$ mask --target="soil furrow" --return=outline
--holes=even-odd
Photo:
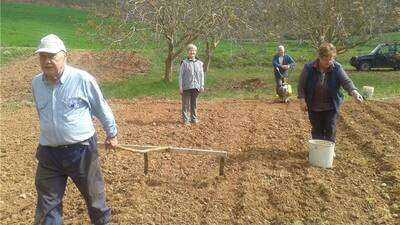
[[[386,154],[384,145],[373,140],[382,140],[382,137],[373,132],[374,126],[369,127],[360,125],[360,122],[366,123],[371,121],[369,115],[363,115],[362,119],[352,116],[352,114],[344,112],[340,117],[340,122],[342,129],[347,134],[344,136],[352,142],[356,144],[356,149],[360,152],[359,156],[367,156],[368,161],[367,166],[373,169],[381,182],[380,184],[390,185],[389,187],[381,189],[380,191],[384,201],[386,202],[392,213],[396,214],[398,213],[398,209],[391,207],[399,200],[398,191],[400,178],[398,175],[399,168],[397,163],[399,158],[400,157]],[[359,132],[361,129],[363,132]]]

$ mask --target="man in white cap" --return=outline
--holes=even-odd
[[[68,177],[74,182],[84,198],[87,206],[91,222],[96,225],[110,224],[111,218],[111,209],[105,203],[104,180],[101,171],[97,149],[97,141],[95,129],[92,120],[92,116],[96,116],[100,120],[107,136],[105,145],[109,148],[115,148],[118,144],[116,123],[111,109],[105,100],[93,76],[86,72],[72,67],[66,64],[66,49],[62,41],[53,33],[42,38],[37,51],[39,55],[42,72],[35,77],[32,82],[32,91],[40,122],[40,137],[36,155],[38,163],[35,183],[38,197],[34,224],[57,225],[62,224],[62,201]]]

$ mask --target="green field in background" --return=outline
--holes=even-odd
[[[266,99],[275,97],[271,61],[278,44],[284,44],[288,52],[297,62],[295,70],[290,72],[290,82],[296,92],[297,81],[304,63],[315,58],[315,50],[305,41],[288,40],[265,42],[246,40],[237,41],[233,40],[223,40],[215,51],[210,70],[206,77],[206,84],[207,90],[201,97],[206,99],[227,98],[252,99]],[[52,33],[59,35],[64,41],[68,49],[101,49],[107,47],[90,40],[78,31],[86,21],[88,13],[82,10],[52,7],[30,4],[8,3],[1,3],[1,65],[28,55],[32,55],[41,37],[47,34]],[[140,55],[149,59],[151,63],[151,69],[146,73],[133,76],[123,81],[107,82],[102,83],[102,88],[106,96],[112,98],[135,98],[148,96],[173,99],[179,99],[177,88],[177,71],[179,60],[176,61],[174,67],[173,82],[167,84],[162,80],[164,69],[164,60],[166,53],[164,42],[156,43],[152,39],[145,43],[132,43],[132,49],[125,49],[136,51]],[[356,71],[347,63],[352,56],[366,54],[372,50],[378,43],[390,41],[400,41],[400,32],[395,32],[382,35],[362,46],[352,49],[337,57],[337,61],[342,63],[357,86],[361,87],[367,85],[375,87],[375,96],[380,98],[400,95],[400,72],[388,70],[361,72]],[[254,89],[248,88],[237,88],[242,83],[252,79],[258,79],[264,84],[263,88]],[[204,44],[200,42],[194,42],[199,48],[198,56],[204,59]]]

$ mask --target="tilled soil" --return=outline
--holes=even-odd
[[[135,101],[112,100],[111,106],[116,116],[119,127],[119,141],[126,144],[157,145],[223,150],[228,152],[224,176],[218,176],[218,159],[208,156],[161,153],[150,153],[149,158],[149,174],[143,174],[143,156],[120,150],[100,150],[103,172],[105,178],[108,204],[112,207],[114,223],[120,224],[307,224],[399,224],[400,206],[400,120],[400,98],[390,102],[366,102],[360,105],[348,100],[344,105],[338,124],[336,156],[333,169],[323,169],[312,167],[307,162],[307,144],[310,126],[306,115],[299,111],[298,103],[294,101],[287,105],[263,101],[223,101],[199,102],[200,125],[183,126],[180,122],[180,103],[175,101],[160,101],[148,99]],[[38,122],[35,108],[29,105],[17,104],[3,104],[1,109],[0,182],[0,224],[32,224],[36,198],[34,179],[36,164],[35,154],[38,137]],[[64,200],[64,224],[89,224],[86,207],[76,188],[70,182]],[[100,140],[104,140],[103,130],[98,126]]]

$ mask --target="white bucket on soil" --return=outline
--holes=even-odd
[[[309,140],[309,163],[314,166],[318,167],[327,168],[331,168],[333,163],[335,144],[334,142],[323,140],[311,139],[313,140]]]

